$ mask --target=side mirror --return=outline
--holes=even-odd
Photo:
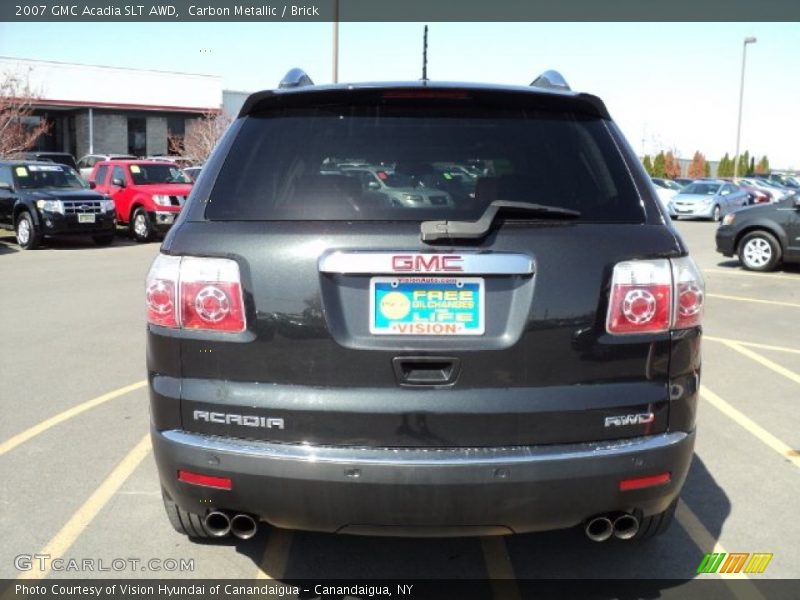
[[[96,182],[94,181],[90,181],[88,182],[90,190],[91,189],[95,189],[97,186]]]
[[[2,190],[12,192],[14,191],[14,188],[12,184],[8,182],[0,182],[0,190]]]
[[[125,187],[125,183],[123,179],[119,178],[113,178],[111,182],[112,184],[113,185],[118,187],[123,188]]]

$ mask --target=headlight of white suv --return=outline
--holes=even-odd
[[[152,198],[155,203],[161,206],[170,206],[171,204],[170,197],[167,195],[153,195]]]
[[[36,201],[36,205],[38,209],[47,212],[51,212],[58,213],[64,215],[64,206],[62,200],[48,200],[40,199]]]

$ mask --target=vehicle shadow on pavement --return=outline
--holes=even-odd
[[[585,536],[582,527],[567,531],[517,536],[508,539],[508,546],[517,578],[522,579],[557,578],[595,578],[670,580],[666,585],[656,580],[650,583],[667,587],[673,587],[696,576],[696,570],[704,555],[714,548],[699,548],[677,517],[671,527],[662,535],[646,542],[625,542],[613,539],[603,543],[590,542]],[[714,540],[718,539],[724,523],[731,511],[731,503],[724,491],[715,481],[700,458],[696,454],[681,495],[683,501],[697,517]]]
[[[614,579],[639,580],[642,597],[658,597],[661,589],[678,586],[694,577],[704,554],[713,548],[699,548],[677,518],[668,531],[660,537],[641,543],[613,540],[603,543],[593,543],[586,538],[581,527],[559,531],[504,537],[515,575],[518,580],[563,579]],[[286,580],[307,579],[483,579],[489,576],[480,538],[415,539],[350,536],[294,531],[284,572],[266,573],[274,578]],[[714,540],[718,538],[731,509],[730,500],[696,455],[681,497]],[[236,544],[237,551],[259,563],[270,534],[269,528],[262,528],[255,539]]]

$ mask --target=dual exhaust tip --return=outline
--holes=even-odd
[[[584,530],[587,537],[591,540],[597,542],[605,542],[613,536],[621,540],[629,540],[635,537],[639,530],[640,524],[639,520],[635,515],[627,513],[623,513],[615,516],[609,515],[599,515],[592,518],[587,521]]]
[[[204,519],[204,525],[206,529],[211,536],[220,538],[232,534],[239,539],[246,540],[255,536],[258,528],[258,523],[253,517],[245,513],[239,513],[229,514],[222,511],[216,510],[208,513]]]

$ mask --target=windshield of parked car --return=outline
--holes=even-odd
[[[707,195],[716,195],[719,191],[722,185],[714,183],[693,183],[683,188],[682,193],[684,194]]]
[[[581,212],[580,221],[641,223],[645,213],[626,164],[605,120],[583,113],[533,107],[493,106],[441,101],[430,103],[421,102],[342,105],[327,104],[324,108],[276,108],[243,118],[206,204],[205,217],[211,220],[478,220],[490,202],[498,199],[544,204]],[[370,174],[383,172],[386,186],[377,189],[372,178],[345,173],[356,158],[371,165]],[[449,187],[441,165],[462,166],[467,171],[481,174]],[[437,193],[397,194],[386,188],[437,187]],[[520,213],[507,217],[532,219],[537,217]]]
[[[54,164],[50,165],[41,165],[30,164],[12,167],[17,188],[24,189],[56,188],[63,189],[84,189],[88,186],[73,169],[67,166]]]
[[[191,183],[191,181],[176,165],[164,163],[165,164],[135,164],[129,166],[131,177],[135,185],[170,184],[182,184]]]

